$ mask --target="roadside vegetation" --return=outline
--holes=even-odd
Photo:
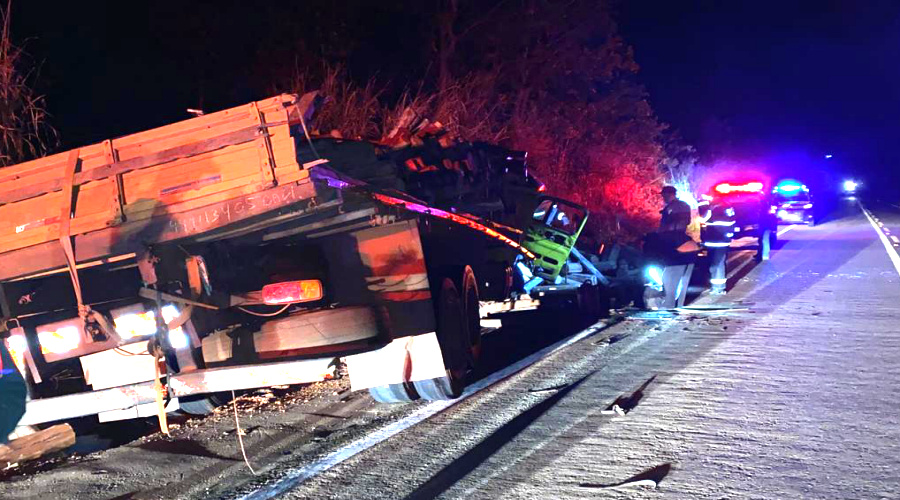
[[[529,152],[529,164],[550,191],[588,206],[593,211],[591,231],[602,240],[632,240],[652,227],[659,213],[659,190],[664,183],[675,182],[687,191],[698,168],[693,149],[682,143],[654,113],[646,92],[637,79],[639,69],[632,50],[619,33],[605,2],[498,2],[492,10],[468,1],[446,0],[433,15],[433,27],[418,79],[387,81],[376,75],[359,83],[343,65],[302,60],[278,89],[295,92],[321,89],[332,98],[317,123],[321,133],[335,131],[343,137],[376,139],[388,133],[407,107],[423,117],[440,122],[451,134],[464,140],[492,142]]]
[[[36,69],[21,48],[13,44],[11,30],[11,0],[7,0],[6,7],[0,6],[0,81],[0,167],[39,157],[47,153],[56,143],[56,133],[47,121],[44,98],[33,90],[32,81],[36,73]]]
[[[205,95],[218,104],[230,106],[276,92],[301,92],[320,89],[330,99],[317,120],[318,131],[350,138],[379,139],[389,132],[406,110],[442,124],[452,135],[466,141],[485,141],[528,152],[530,167],[550,192],[583,204],[593,212],[588,233],[597,241],[633,241],[652,227],[658,218],[660,186],[674,182],[684,193],[690,192],[698,167],[695,153],[657,117],[639,80],[639,68],[632,49],[618,31],[609,1],[463,0],[403,0],[376,8],[357,5],[334,6],[327,2],[264,5],[253,15],[268,20],[251,47],[239,45],[232,32],[234,20],[246,18],[240,6],[226,6],[202,18],[182,18],[174,5],[161,6],[157,17],[173,35],[160,40],[162,51],[183,58],[182,87],[195,89],[203,108]],[[53,129],[48,124],[44,98],[33,90],[37,68],[11,40],[8,1],[3,14],[0,65],[0,166],[44,155],[59,143]]]

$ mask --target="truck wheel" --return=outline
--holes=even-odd
[[[184,398],[179,398],[179,406],[181,411],[188,414],[198,416],[203,416],[211,414],[216,408],[229,402],[230,398],[230,394],[221,393],[200,396],[196,396]]]
[[[577,299],[579,312],[592,321],[596,321],[601,316],[600,305],[600,294],[597,286],[585,284],[579,287]]]
[[[476,364],[480,357],[482,345],[481,340],[481,334],[479,292],[477,282],[473,271],[470,266],[466,266],[463,272],[462,282],[462,295],[466,327],[468,331],[468,335],[473,364]]]
[[[399,403],[407,403],[419,399],[419,396],[414,389],[406,383],[393,384],[375,387],[369,389],[370,394],[377,402],[390,404]]]
[[[437,335],[441,350],[446,372],[445,376],[427,380],[413,382],[416,391],[422,398],[433,401],[454,399],[460,395],[464,387],[466,374],[474,365],[463,303],[452,278],[444,278],[441,286],[437,311]]]

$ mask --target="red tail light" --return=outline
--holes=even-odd
[[[763,191],[763,183],[759,182],[748,182],[750,183],[734,185],[729,183],[720,183],[715,186],[715,191],[721,194],[740,193],[755,193]]]
[[[318,300],[323,297],[323,290],[321,281],[317,280],[303,280],[297,281],[285,282],[265,285],[262,290],[263,303],[273,305],[305,302]]]

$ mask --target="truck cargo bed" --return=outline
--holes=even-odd
[[[251,223],[262,215],[278,211],[288,216],[304,211],[316,194],[307,169],[299,163],[291,127],[310,117],[316,94],[300,97],[283,95],[13,166],[0,170],[0,281],[65,267],[67,263],[61,239],[72,237],[75,259],[80,265],[139,251],[146,244],[182,239],[234,225]]]

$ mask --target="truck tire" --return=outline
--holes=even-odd
[[[389,404],[402,403],[407,403],[419,399],[419,396],[413,388],[406,383],[399,383],[375,387],[369,389],[370,394],[376,402]]]
[[[200,396],[196,396],[184,398],[179,398],[179,407],[181,411],[190,415],[199,416],[203,416],[211,414],[217,408],[229,402],[230,396],[223,393],[218,393]]]
[[[413,382],[416,392],[423,398],[430,401],[455,399],[460,395],[465,385],[465,378],[467,373],[474,365],[470,340],[466,324],[465,309],[459,293],[452,279],[444,278],[440,287],[437,311],[437,334],[447,375],[441,377]]]
[[[599,288],[595,285],[585,284],[578,289],[578,310],[585,318],[591,321],[595,321],[601,317],[601,300]]]
[[[462,297],[466,324],[472,356],[473,365],[476,364],[480,357],[482,345],[481,338],[480,309],[480,298],[478,286],[474,272],[470,266],[465,266],[461,282]]]

